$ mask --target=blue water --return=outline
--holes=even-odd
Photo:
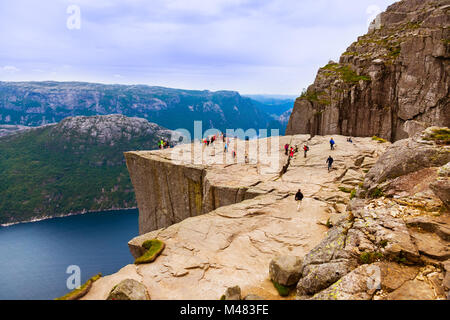
[[[133,263],[133,259],[128,249],[127,242],[132,238],[138,235],[138,210],[124,210],[93,213],[46,220],[37,222],[21,224],[5,227],[0,227],[0,300],[11,299],[53,299],[63,295],[69,291],[66,286],[67,278],[71,275],[66,273],[68,265],[78,265],[81,270],[81,284],[92,276],[100,272],[104,275],[112,274],[127,264]]]

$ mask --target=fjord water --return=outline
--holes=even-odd
[[[138,235],[138,209],[101,212],[57,218],[30,223],[13,225],[8,227],[0,227],[0,300],[11,299],[52,299],[61,296],[70,291],[66,286],[67,278],[71,275],[66,273],[67,267],[71,265],[78,265],[81,270],[81,284],[100,271],[104,275],[112,274],[129,263],[133,263],[133,259],[128,249],[127,242],[132,238]]]

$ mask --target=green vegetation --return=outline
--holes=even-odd
[[[343,65],[336,63],[331,63],[322,68],[322,70],[327,70],[326,74],[331,76],[332,75],[336,75],[340,77],[344,82],[355,84],[362,80],[365,81],[371,81],[371,78],[367,76],[361,75],[359,75],[348,66],[347,65]]]
[[[369,195],[370,195],[371,198],[379,198],[383,196],[384,196],[384,192],[378,187],[377,187],[371,191]]]
[[[384,139],[377,136],[373,136],[372,139],[373,141],[377,141],[379,143],[385,143],[388,141]]]
[[[379,245],[383,248],[385,248],[387,246],[388,242],[388,240],[384,239],[380,241]]]
[[[75,300],[80,298],[86,294],[89,290],[92,285],[92,283],[99,279],[102,275],[103,274],[99,273],[88,280],[79,288],[72,291],[61,297],[54,299],[57,300]]]
[[[274,286],[278,292],[280,296],[284,297],[288,296],[290,292],[290,288],[282,285],[278,283],[277,282],[272,280],[272,282]]]
[[[85,134],[68,130],[64,131],[57,125],[30,130],[0,138],[0,192],[1,196],[0,207],[0,224],[7,223],[25,221],[38,217],[47,216],[57,216],[86,211],[99,211],[114,208],[125,208],[136,207],[136,202],[132,184],[126,167],[123,152],[133,150],[148,150],[157,148],[157,137],[145,132],[133,134],[130,140],[125,135],[113,141],[113,145],[99,142],[91,137],[89,132]]]
[[[351,191],[350,198],[351,199],[352,199],[356,197],[356,189],[354,189]]]
[[[340,186],[338,188],[341,192],[350,193],[351,193],[353,189],[348,188]]]
[[[444,128],[440,129],[437,129],[433,130],[431,135],[427,138],[425,139],[430,141],[432,141],[431,140],[436,142],[437,144],[441,144],[450,145],[450,129]]]
[[[378,252],[362,252],[359,257],[360,263],[365,264],[370,264],[378,260],[383,258],[383,254]]]
[[[148,250],[140,257],[136,259],[134,263],[137,264],[141,264],[153,262],[156,258],[163,250],[165,248],[165,244],[161,240],[155,239],[151,239],[153,240],[148,240],[143,243],[142,247]]]

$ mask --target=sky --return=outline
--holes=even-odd
[[[338,61],[340,55],[357,37],[366,33],[369,22],[396,0],[111,0],[0,0],[0,81],[38,81],[42,80],[98,82],[102,83],[143,84],[185,89],[206,90],[234,90],[244,94],[281,94],[296,95],[313,82],[318,69],[330,60]]]

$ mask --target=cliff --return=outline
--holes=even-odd
[[[104,299],[112,287],[123,279],[130,278],[140,281],[147,287],[152,299],[219,299],[228,286],[240,285],[244,294],[253,293],[269,299],[280,299],[267,274],[270,260],[276,255],[287,254],[303,256],[311,250],[326,236],[328,219],[346,213],[346,205],[350,200],[350,191],[363,181],[365,173],[390,144],[380,143],[369,138],[355,138],[354,144],[347,143],[345,137],[338,136],[334,137],[339,147],[332,153],[336,160],[334,170],[328,173],[325,161],[329,153],[328,137],[298,135],[243,142],[236,148],[239,158],[248,148],[249,160],[232,161],[231,152],[224,154],[222,141],[204,148],[197,144],[201,151],[197,153],[189,153],[196,145],[180,145],[173,149],[161,151],[126,153],[127,163],[136,192],[140,216],[140,235],[129,242],[130,251],[136,257],[142,254],[142,242],[155,237],[165,242],[166,247],[160,256],[150,264],[126,266],[115,274],[98,280],[84,299]],[[302,153],[296,154],[286,172],[280,176],[281,167],[286,163],[283,147],[287,142],[301,147],[307,141],[310,147],[308,157],[304,158]],[[298,213],[294,196],[300,186],[306,196],[302,208]],[[276,146],[275,150],[265,153],[249,152],[256,144],[259,148]],[[157,221],[160,229],[149,232],[144,231],[154,229]],[[232,162],[221,161],[228,156]]]
[[[234,170],[228,169],[229,175],[218,179],[214,172],[218,169],[205,165],[197,165],[189,163],[176,163],[172,158],[173,149],[168,149],[161,151],[126,152],[125,156],[132,183],[140,188],[135,189],[139,212],[139,230],[141,234],[172,225],[185,219],[209,212],[220,207],[240,202],[254,197],[264,192],[251,187],[259,182],[251,179],[241,181],[232,177]],[[178,148],[185,149],[191,145]]]
[[[336,134],[355,136],[378,136],[393,142],[405,138],[432,125],[450,126],[449,97],[449,50],[450,0],[403,0],[393,4],[373,22],[367,34],[358,38],[340,57],[339,63],[331,61],[319,71],[314,82],[296,101],[286,131],[286,135],[299,134],[325,135]]]

